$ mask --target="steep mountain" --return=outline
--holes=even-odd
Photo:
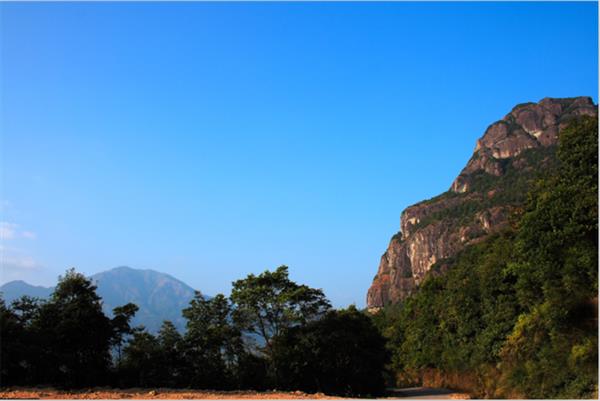
[[[597,116],[597,107],[589,97],[571,98],[546,98],[537,103],[527,103],[518,105],[502,119],[489,126],[482,137],[477,141],[473,155],[447,192],[409,207],[402,212],[400,230],[391,240],[386,251],[383,255],[376,275],[367,295],[367,306],[374,309],[400,301],[413,293],[434,264],[443,270],[443,260],[451,257],[468,245],[478,242],[508,224],[511,211],[522,204],[529,189],[536,178],[556,165],[555,151],[559,133],[574,119],[584,115]]]
[[[142,270],[125,267],[120,267],[96,274],[90,277],[97,286],[97,293],[102,298],[104,312],[111,317],[113,308],[130,302],[138,305],[139,309],[133,321],[133,325],[144,325],[150,332],[157,332],[164,320],[171,320],[179,330],[183,331],[185,327],[185,321],[181,315],[181,310],[187,307],[194,294],[193,288],[169,275],[151,270]],[[53,288],[38,287],[32,286],[22,281],[14,281],[2,285],[0,289],[7,303],[23,295],[46,298],[52,293]]]
[[[142,324],[153,332],[158,331],[163,320],[170,320],[178,329],[183,330],[185,326],[185,321],[181,314],[181,310],[187,307],[194,295],[194,289],[181,281],[167,274],[149,270],[142,270],[125,267],[119,267],[96,274],[90,277],[98,287],[98,293],[104,301],[104,308],[107,313],[115,307],[130,302],[136,304],[140,308],[133,321],[134,324]]]

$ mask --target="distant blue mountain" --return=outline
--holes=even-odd
[[[96,274],[90,277],[97,286],[97,294],[103,298],[103,309],[108,316],[112,316],[112,308],[131,302],[138,306],[139,310],[132,321],[133,325],[144,325],[150,332],[157,332],[164,320],[170,320],[180,331],[184,331],[186,322],[181,314],[181,310],[187,307],[194,296],[194,289],[181,281],[167,274],[151,270],[143,270],[126,267],[118,267],[107,271]],[[53,291],[53,287],[34,286],[20,280],[10,282],[0,286],[0,291],[7,304],[24,295],[45,299],[49,297]]]
[[[53,287],[34,286],[29,284],[21,280],[17,280],[6,283],[0,287],[0,291],[4,300],[9,304],[14,300],[24,295],[38,298],[45,299],[49,297],[53,291]]]

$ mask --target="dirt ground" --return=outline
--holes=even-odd
[[[273,391],[258,392],[254,391],[219,391],[179,389],[143,389],[139,388],[127,389],[97,388],[65,391],[52,388],[6,388],[0,390],[0,399],[345,399],[341,397],[328,396],[322,393],[311,394],[298,391],[291,392]],[[469,399],[468,395],[449,391],[440,393],[431,393],[429,389],[421,388],[423,390],[415,389],[407,389],[405,394],[397,393],[385,399],[417,399],[422,398],[437,399]]]
[[[9,388],[0,390],[0,399],[340,399],[340,397],[331,397],[321,393],[309,394],[298,391],[292,392],[268,391],[264,392],[248,391],[221,391],[199,390],[157,389],[119,389],[97,388],[85,390],[76,390],[66,391],[49,388]]]

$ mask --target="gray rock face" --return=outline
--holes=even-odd
[[[553,150],[557,143],[559,134],[572,120],[584,115],[597,116],[597,107],[589,97],[558,99],[546,98],[537,103],[528,103],[517,106],[501,120],[490,125],[477,143],[472,157],[445,194],[409,207],[401,213],[400,232],[393,237],[381,259],[377,274],[367,294],[367,306],[374,309],[400,301],[413,293],[436,262],[454,255],[468,245],[482,240],[487,236],[505,227],[512,209],[523,201],[531,179],[535,178],[536,172],[554,163]]]
[[[583,115],[593,116],[597,115],[597,108],[590,97],[560,99],[546,98],[537,103],[529,103],[517,106],[501,120],[496,122],[489,126],[484,134],[477,142],[474,153],[467,165],[452,184],[451,190],[458,193],[468,192],[469,187],[469,176],[480,170],[495,176],[501,176],[504,172],[502,160],[517,157],[523,150],[553,145],[557,143],[559,131],[568,125],[569,121]]]

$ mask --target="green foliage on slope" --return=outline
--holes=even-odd
[[[543,181],[531,195],[517,233],[515,262],[510,267],[517,278],[516,287],[518,300],[525,310],[503,348],[503,360],[508,372],[507,381],[531,396],[538,398],[549,396],[566,398],[590,395],[597,390],[597,310],[598,282],[598,136],[597,119],[584,119],[574,123],[562,134],[558,154],[561,164],[559,173]]]
[[[523,150],[517,157],[503,160],[503,166],[504,174],[500,176],[495,176],[483,171],[476,172],[469,176],[469,192],[460,194],[448,191],[429,200],[425,203],[441,202],[455,198],[461,198],[462,202],[444,208],[428,215],[421,219],[412,229],[415,230],[443,220],[450,221],[460,225],[465,225],[471,222],[477,213],[498,206],[504,206],[513,207],[521,205],[526,201],[528,192],[534,182],[556,170],[557,161],[556,154],[556,146],[548,146]]]
[[[401,377],[419,381],[428,370],[433,369],[450,377],[457,372],[472,379],[466,387],[480,397],[583,398],[597,395],[598,340],[597,336],[598,256],[598,136],[597,119],[583,118],[562,132],[557,153],[559,166],[541,181],[530,194],[517,224],[503,232],[467,248],[450,260],[445,261],[447,272],[442,275],[430,275],[421,286],[418,292],[391,313],[387,311],[375,320],[383,334],[388,338],[388,346],[393,354],[391,367]]]

